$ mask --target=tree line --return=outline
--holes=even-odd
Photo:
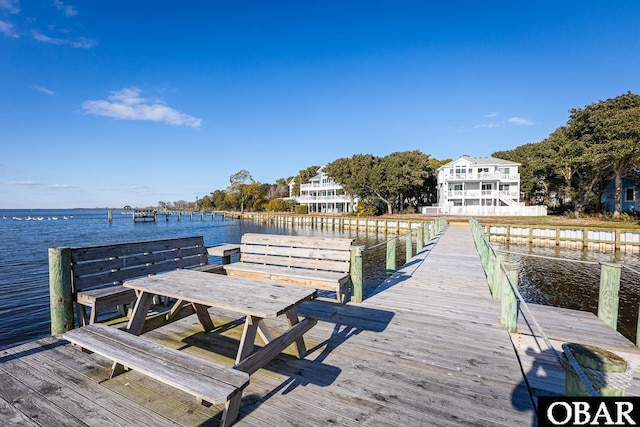
[[[621,214],[622,177],[634,175],[640,179],[640,96],[629,92],[620,96],[570,110],[570,119],[541,142],[524,144],[512,150],[493,152],[493,157],[520,163],[521,197],[527,205],[543,204],[555,210],[570,209],[576,213],[603,211],[600,201],[606,186],[611,180],[615,181],[615,217]],[[381,157],[368,154],[356,154],[351,157],[338,159],[324,166],[327,174],[343,187],[345,193],[351,196],[354,207],[357,198],[357,213],[364,215],[416,211],[418,206],[434,204],[437,200],[436,170],[452,159],[438,160],[418,150],[391,153]],[[272,211],[293,211],[296,201],[289,199],[289,183],[293,181],[293,195],[299,195],[300,184],[306,183],[319,172],[320,166],[314,165],[301,170],[296,176],[278,179],[274,185],[255,181],[249,172],[243,169],[232,175],[227,189],[214,191],[195,202],[197,209]]]
[[[565,125],[558,128],[541,142],[522,145],[512,150],[492,153],[495,157],[520,163],[521,187],[523,197],[528,204],[544,204],[552,208],[572,210],[576,214],[587,212],[602,212],[601,196],[612,179],[615,185],[614,208],[614,218],[619,217],[622,209],[622,181],[625,176],[640,177],[640,96],[628,92],[620,96],[570,110],[570,117]]]
[[[402,211],[415,211],[419,205],[431,204],[437,200],[436,183],[436,169],[443,164],[448,163],[451,159],[439,161],[418,150],[397,152],[381,157],[365,154],[356,154],[349,158],[340,158],[324,166],[326,173],[343,187],[344,192],[350,196],[355,211],[363,215],[372,215]],[[306,183],[317,174],[321,166],[314,165],[301,170],[296,176],[278,179],[275,184],[266,184],[255,181],[249,171],[243,169],[231,176],[229,186],[224,190],[217,190],[197,201],[197,209],[253,211],[293,211],[296,201],[289,198],[289,183],[293,182],[292,195],[299,195],[300,185]]]

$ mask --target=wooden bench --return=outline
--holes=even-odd
[[[69,331],[63,334],[63,338],[85,349],[114,361],[114,367],[109,378],[124,371],[125,366],[195,396],[198,401],[205,405],[225,404],[220,426],[230,426],[237,419],[243,390],[249,383],[249,374],[223,366],[154,342],[113,327],[98,323]]]
[[[259,280],[266,280],[325,290],[335,291],[338,302],[345,302],[348,286],[350,281],[351,247],[353,239],[345,238],[311,237],[246,233],[241,237],[240,254],[240,261],[228,264],[223,266],[228,275],[249,278]]]
[[[208,254],[202,236],[178,238],[70,248],[70,271],[68,275],[71,279],[71,288],[76,307],[78,322],[82,325],[95,323],[99,312],[107,308],[120,307],[135,301],[136,296],[134,290],[123,287],[121,283],[126,280],[182,268],[192,268],[204,271],[214,272],[218,270],[222,273],[221,266],[208,264]],[[87,307],[92,311],[87,316]]]

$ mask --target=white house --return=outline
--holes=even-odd
[[[324,172],[324,167],[321,167],[316,175],[310,179],[308,183],[300,185],[300,195],[293,195],[294,180],[289,184],[290,190],[290,197],[296,199],[299,204],[308,206],[308,212],[323,213],[351,213],[351,201],[348,195],[344,193],[342,186],[338,184]]]
[[[492,157],[477,157],[463,156],[438,168],[437,175],[438,206],[423,207],[423,213],[431,213],[457,215],[494,215],[498,216],[517,215],[546,215],[546,206],[525,206],[520,201],[520,176],[518,171],[519,163],[509,161]]]

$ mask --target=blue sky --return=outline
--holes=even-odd
[[[570,110],[631,91],[640,94],[640,3],[636,1],[447,1],[160,1],[0,0],[0,208],[52,208],[144,206],[180,200],[192,201],[229,184],[229,176],[244,168],[258,181],[269,183],[298,174],[298,170],[361,153],[383,156],[393,152],[417,149],[438,159],[485,155],[542,140],[567,121]]]

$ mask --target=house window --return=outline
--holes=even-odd
[[[500,184],[499,186],[499,190],[502,192],[509,192],[510,188],[510,185],[508,184]]]
[[[630,202],[635,200],[635,189],[632,187],[625,189],[625,201]]]
[[[510,168],[506,167],[507,168],[499,168],[499,170],[500,174],[505,175],[509,175],[510,173]]]
[[[454,191],[459,191],[461,192],[463,188],[462,185],[463,184],[455,184],[453,187]]]

